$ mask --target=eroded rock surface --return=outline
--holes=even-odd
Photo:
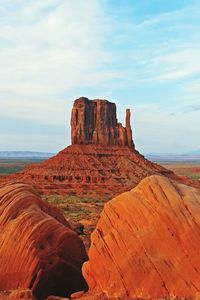
[[[90,293],[101,293],[105,295],[110,299],[133,299],[137,298],[154,299],[165,297],[175,296],[181,299],[193,299],[199,295],[200,285],[200,190],[181,184],[176,183],[163,176],[151,176],[146,178],[135,188],[129,192],[124,193],[107,203],[95,230],[92,235],[92,243],[89,252],[89,262],[85,263],[83,267],[83,274],[89,286]]]
[[[73,292],[85,289],[86,285],[81,273],[81,268],[82,264],[87,258],[83,243],[67,222],[59,209],[50,205],[42,200],[33,188],[27,185],[16,183],[4,186],[0,186],[0,290],[8,290],[22,288],[27,288],[32,289],[34,295],[38,298],[43,298],[49,295],[53,295],[68,296]]]
[[[118,123],[116,113],[116,105],[106,100],[102,100],[98,99],[94,100],[90,100],[87,98],[83,97],[75,100],[72,111],[71,122],[71,130],[72,144],[98,144],[104,146],[128,146],[132,148],[134,147],[130,122],[130,111],[131,110],[127,109],[126,114],[126,127],[123,127],[121,123]]]
[[[36,299],[33,295],[31,290],[27,289],[17,289],[19,290],[2,291],[0,291],[0,299],[3,300],[36,300]]]
[[[98,199],[99,198],[109,199],[136,186],[143,178],[155,174],[163,174],[168,177],[173,178],[191,185],[200,187],[200,180],[193,181],[186,178],[178,178],[173,172],[147,160],[135,149],[132,137],[132,132],[130,122],[130,109],[126,110],[126,123],[124,128],[117,120],[116,113],[116,105],[106,100],[90,100],[82,97],[74,102],[71,119],[72,133],[72,145],[59,152],[58,154],[42,163],[32,165],[21,172],[7,177],[0,178],[0,182],[10,182],[11,180],[29,183],[39,190],[43,194],[64,194],[70,195],[75,194],[81,197],[87,196]]]
[[[53,157],[42,163],[33,165],[27,168],[22,172],[8,177],[8,180],[20,180],[32,184],[43,194],[75,194],[81,197],[86,196],[93,198],[110,198],[125,191],[129,190],[138,183],[146,176],[154,174],[166,174],[166,176],[173,176],[173,172],[162,167],[147,160],[135,150],[128,147],[91,145],[72,145],[63,150]]]

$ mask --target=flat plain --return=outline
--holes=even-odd
[[[166,168],[171,170],[175,172],[177,175],[186,176],[194,180],[200,180],[200,161],[188,162],[187,161],[181,162],[175,162],[177,161],[171,162],[162,162],[161,160],[160,164]]]
[[[7,175],[15,173],[21,171],[27,166],[33,163],[38,163],[42,161],[42,159],[28,159],[11,158],[7,159],[0,159],[0,175]]]

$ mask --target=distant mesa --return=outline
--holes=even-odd
[[[199,299],[200,283],[200,276],[199,272],[200,266],[200,190],[170,180],[163,176],[150,176],[141,181],[133,190],[122,194],[106,203],[96,228],[91,237],[92,243],[89,252],[89,261],[83,265],[83,274],[89,286],[90,295],[103,294],[109,299]]]
[[[131,113],[129,109],[126,110],[125,127],[117,121],[116,109],[116,105],[106,100],[97,99],[93,100],[83,97],[75,100],[72,110],[71,119],[71,133],[72,145],[59,152],[58,154],[43,162],[38,164],[32,164],[21,172],[2,179],[4,182],[14,180],[31,184],[39,190],[43,194],[59,194],[85,196],[96,198],[104,198],[108,199],[114,196],[130,189],[137,185],[143,178],[155,174],[161,174],[171,178],[182,179],[176,176],[173,172],[146,159],[135,149],[130,121]],[[200,182],[194,182],[184,177],[183,181],[198,187]]]
[[[72,110],[71,123],[71,129],[72,145],[77,144],[82,145],[93,144],[105,146],[128,146],[134,149],[134,144],[132,138],[132,132],[130,122],[130,111],[128,108],[126,111],[126,127],[123,127],[121,123],[118,123],[116,113],[116,105],[106,100],[90,100],[87,98],[83,97],[75,100],[74,105]]]

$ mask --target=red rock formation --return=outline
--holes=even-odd
[[[5,290],[23,288],[27,288],[32,289],[33,293],[36,297],[41,298],[52,294],[56,295],[68,295],[74,292],[85,288],[86,285],[81,273],[81,267],[87,256],[82,242],[75,232],[71,230],[70,226],[62,214],[60,210],[41,200],[39,196],[30,186],[16,183],[4,186],[0,186],[0,290]]]
[[[0,299],[3,300],[20,300],[18,299],[23,300],[36,300],[36,298],[32,295],[32,291],[28,289],[24,289],[26,290],[18,289],[20,290],[8,291],[0,291]]]
[[[71,126],[72,124],[72,145],[63,150],[53,157],[42,163],[30,166],[20,173],[0,179],[0,182],[15,180],[31,184],[44,194],[76,194],[80,196],[86,196],[98,198],[110,198],[125,191],[130,189],[140,182],[141,179],[154,174],[164,174],[171,178],[175,178],[174,173],[145,159],[139,152],[135,150],[132,138],[132,132],[130,124],[130,110],[126,110],[126,128],[117,122],[116,113],[116,105],[105,100],[89,100],[86,98],[80,98],[75,101],[72,111]],[[185,181],[195,186],[200,186],[200,181],[193,182],[186,179],[175,177],[181,181]]]
[[[118,123],[116,115],[116,105],[106,100],[91,100],[83,97],[75,100],[74,105],[72,111],[71,124],[71,128],[72,144],[80,144],[78,145],[87,144],[98,144],[104,146],[109,146],[113,145],[134,147],[132,139],[132,135],[130,123],[130,110],[127,110],[126,121],[126,127],[124,128],[122,124]]]
[[[133,148],[134,146],[133,140],[132,137],[132,133],[130,121],[131,116],[130,109],[127,109],[126,112],[126,127],[127,139],[127,143],[129,147]]]
[[[156,164],[151,163],[136,151],[128,147],[112,146],[106,147],[95,145],[73,145],[68,147],[53,157],[42,163],[33,165],[27,168],[22,172],[16,175],[8,177],[9,180],[13,179],[32,184],[43,194],[75,194],[79,196],[87,196],[97,198],[110,198],[114,195],[120,194],[136,185],[140,180],[149,175],[156,174],[165,174],[169,176],[174,173]]]
[[[96,228],[92,235],[92,243],[89,252],[89,261],[83,265],[83,274],[89,286],[90,294],[103,293],[110,299],[133,299],[137,298],[152,299],[157,299],[163,297],[177,296],[182,299],[194,299],[196,294],[200,291],[200,198],[200,190],[182,184],[178,184],[162,176],[152,176],[143,180],[136,188],[117,197],[106,204],[103,212]]]

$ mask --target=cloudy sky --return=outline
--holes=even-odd
[[[103,98],[118,103],[118,120],[124,122],[125,107],[131,108],[133,133],[137,149],[143,153],[158,152],[184,153],[199,149],[200,125],[200,0],[189,0],[52,0],[0,0],[0,150],[28,150],[57,152],[70,143],[70,112],[74,99],[84,95],[90,99]]]

